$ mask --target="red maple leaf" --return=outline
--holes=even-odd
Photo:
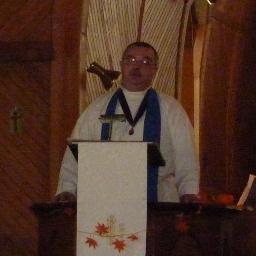
[[[64,213],[69,216],[73,216],[75,214],[75,210],[72,208],[65,208]]]
[[[176,218],[175,224],[175,228],[178,232],[182,233],[186,233],[188,231],[189,227],[189,225],[186,220],[182,218],[178,218],[177,220]]]
[[[97,241],[91,238],[87,237],[86,240],[85,244],[86,242],[89,246],[90,248],[91,246],[95,249],[98,245]]]
[[[119,252],[123,250],[125,249],[123,248],[127,245],[124,243],[124,240],[119,240],[117,239],[111,244],[115,245],[115,250],[116,248]]]
[[[138,236],[134,234],[133,234],[129,236],[128,235],[128,239],[130,239],[132,241],[138,240]]]
[[[100,236],[109,232],[108,229],[108,227],[103,224],[98,223],[98,225],[96,227],[96,234],[97,232]]]

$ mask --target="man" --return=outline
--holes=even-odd
[[[98,118],[103,114],[125,114],[128,122],[119,122],[117,121],[113,123],[111,140],[116,141],[153,141],[160,144],[160,150],[166,162],[166,166],[159,167],[157,171],[152,171],[148,170],[148,201],[177,202],[195,202],[197,198],[199,183],[199,165],[194,152],[193,135],[192,128],[187,116],[182,108],[174,98],[158,94],[150,87],[157,70],[158,54],[152,46],[143,42],[136,42],[127,46],[123,54],[121,62],[122,82],[121,88],[100,97],[91,104],[80,117],[71,136],[75,139],[92,140],[106,139],[108,132],[108,127],[102,123]],[[77,164],[70,150],[67,148],[62,163],[57,193],[55,200],[60,201],[72,201],[76,199],[77,170]],[[152,172],[156,174],[155,177],[151,177]]]

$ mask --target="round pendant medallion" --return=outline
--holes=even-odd
[[[129,135],[135,134],[134,133],[134,131],[133,126],[129,131]]]

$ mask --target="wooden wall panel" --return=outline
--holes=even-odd
[[[36,1],[34,0],[15,0],[15,2],[11,0],[3,0],[0,4],[0,41],[22,41],[26,40],[35,41],[33,40],[41,41],[45,41],[51,39],[51,16],[52,10],[53,0]]]
[[[55,1],[53,12],[53,43],[55,51],[54,54],[54,60],[52,61],[51,76],[51,122],[50,147],[50,191],[53,196],[56,192],[56,191],[60,166],[67,143],[66,139],[69,137],[77,119],[79,114],[79,91],[81,79],[80,74],[79,60],[80,52],[80,28],[82,3],[85,5],[89,5],[89,0],[63,0],[61,1]]]
[[[5,242],[0,248],[1,255],[16,255],[11,253],[20,252],[17,255],[36,255],[37,241],[37,223],[33,214],[30,209],[31,205],[36,202],[45,201],[49,199],[49,118],[50,108],[49,104],[50,98],[50,65],[36,63],[34,64],[22,64],[8,63],[0,65],[0,121],[1,144],[0,153],[0,192],[3,197],[1,213],[1,223],[5,223],[1,227],[0,240],[8,240],[8,251]],[[12,133],[10,126],[10,113],[14,106],[20,108],[22,116],[22,133]],[[43,75],[44,79],[40,79]]]
[[[1,135],[0,144],[0,192],[2,197],[0,215],[1,222],[0,233],[0,255],[9,256],[17,255],[22,256],[30,256],[37,255],[37,221],[30,208],[33,203],[49,200],[49,157],[50,87],[52,48],[52,12],[53,0],[36,1],[32,0],[1,0],[0,5],[0,43],[5,49],[1,48],[0,61],[0,131]],[[16,106],[21,110],[21,123],[22,131],[14,134],[11,128],[11,110]]]
[[[246,36],[243,40],[245,46],[245,50],[241,58],[240,75],[239,81],[240,85],[237,89],[237,96],[234,103],[235,113],[234,121],[233,144],[232,161],[229,162],[230,178],[230,182],[234,190],[241,192],[247,181],[250,173],[256,175],[256,120],[255,116],[256,112],[256,53],[255,49],[256,41],[255,33],[256,31],[256,22],[253,31],[247,30]],[[256,12],[256,3],[254,9]]]
[[[246,183],[249,173],[255,173],[255,152],[256,138],[255,134],[256,126],[255,119],[256,105],[255,88],[256,74],[255,70],[256,66],[255,41],[256,41],[255,34],[256,28],[255,17],[256,5],[254,1],[235,1],[221,0],[216,3],[211,13],[210,24],[208,30],[208,40],[203,63],[203,77],[201,95],[201,127],[200,131],[201,161],[202,168],[201,173],[203,187],[210,192],[217,193],[229,192],[238,197],[241,193]]]
[[[203,185],[209,189],[209,187],[217,191],[224,191],[227,185],[226,174],[226,169],[227,161],[225,151],[228,138],[225,127],[226,125],[226,117],[228,113],[228,91],[229,81],[227,80],[230,63],[237,61],[238,52],[235,57],[232,54],[232,49],[235,44],[235,40],[233,37],[233,33],[223,26],[221,26],[213,20],[210,27],[209,44],[207,51],[205,69],[205,79],[201,94],[202,99],[201,126],[201,159],[202,170],[201,174]],[[229,44],[224,43],[229,41]]]

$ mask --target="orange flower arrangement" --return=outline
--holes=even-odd
[[[225,193],[221,193],[223,194],[218,194],[214,197],[215,199],[214,201],[219,204],[226,205],[230,205],[234,204],[234,196],[231,194]]]
[[[201,204],[202,203],[217,204],[226,205],[230,205],[234,204],[234,196],[232,194],[228,193],[213,193],[211,194],[204,191],[201,191],[199,196]]]

